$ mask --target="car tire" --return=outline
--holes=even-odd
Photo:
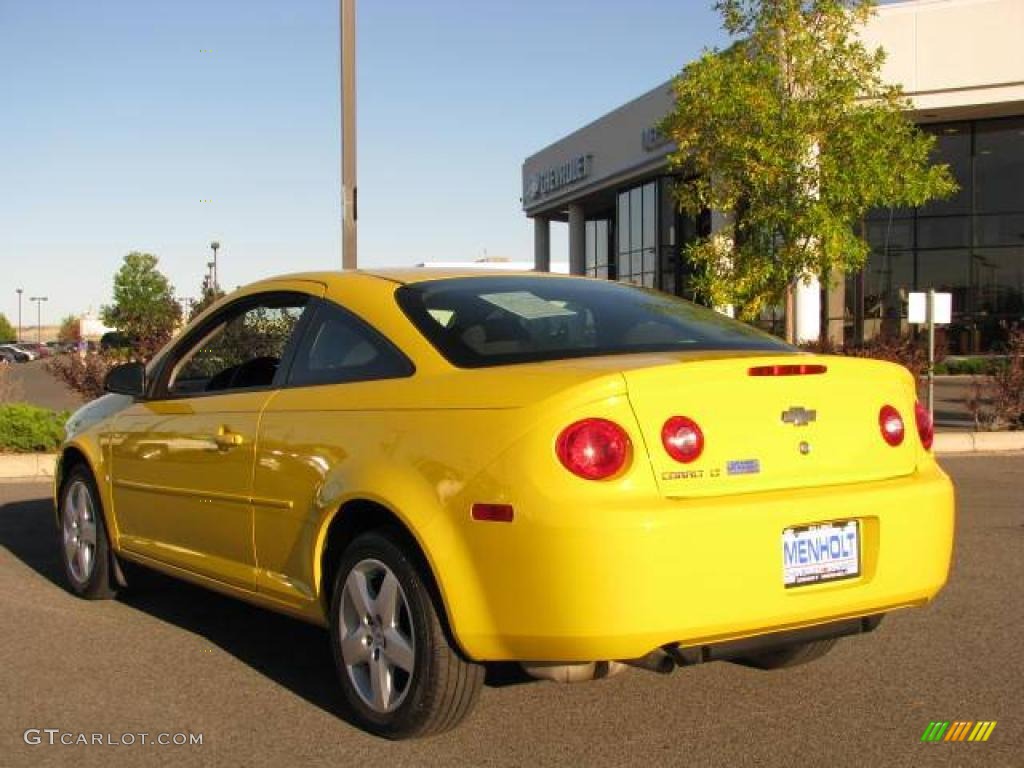
[[[359,535],[340,556],[332,597],[330,623],[332,650],[342,690],[346,713],[351,722],[376,735],[395,740],[431,736],[451,729],[466,717],[474,704],[484,680],[484,666],[465,660],[449,641],[432,584],[397,537],[382,530]]]
[[[830,652],[837,642],[837,637],[782,647],[734,659],[738,663],[764,670],[772,670],[786,668],[801,665],[818,659]]]
[[[58,502],[59,538],[61,560],[67,582],[72,592],[85,599],[109,599],[116,596],[117,590],[113,575],[113,564],[100,497],[92,473],[84,466],[80,464],[71,469],[62,483]]]

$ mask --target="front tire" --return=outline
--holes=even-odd
[[[112,572],[112,560],[100,497],[91,473],[85,466],[77,465],[70,470],[62,486],[59,501],[61,560],[66,578],[71,591],[78,596],[87,599],[111,599],[117,594]]]
[[[340,557],[332,598],[330,622],[332,649],[349,719],[371,733],[391,739],[417,738],[436,734],[453,728],[470,712],[484,680],[484,667],[463,659],[448,640],[428,582],[408,553],[390,536],[379,530],[358,536]]]

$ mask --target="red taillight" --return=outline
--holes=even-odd
[[[781,365],[768,365],[752,367],[748,369],[748,375],[753,376],[782,376],[805,375],[816,375],[826,373],[827,369],[826,365],[814,364],[783,364]]]
[[[691,419],[680,416],[674,416],[667,420],[662,429],[662,441],[665,449],[672,458],[682,463],[689,463],[695,460],[701,455],[704,445],[704,436],[698,424]]]
[[[891,446],[898,446],[903,442],[905,430],[903,420],[899,412],[892,405],[885,405],[880,410],[878,419],[881,432],[883,439]]]
[[[915,402],[915,415],[917,430],[922,444],[925,449],[931,449],[934,439],[934,426],[932,417],[926,408],[919,402]]]
[[[599,480],[613,476],[624,467],[629,457],[630,441],[626,432],[619,425],[604,419],[590,418],[576,422],[561,432],[556,443],[556,454],[564,466],[575,474],[586,479]]]

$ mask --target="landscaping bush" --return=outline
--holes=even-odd
[[[884,360],[902,365],[908,369],[918,382],[927,369],[927,351],[926,342],[916,341],[910,338],[888,338],[876,337],[859,346],[848,345],[844,348],[839,348],[827,339],[801,345],[803,349],[820,354],[833,354]],[[940,355],[940,345],[936,343],[936,360]]]
[[[56,449],[64,439],[64,424],[68,416],[67,412],[57,412],[26,404],[0,404],[0,452],[22,452],[51,451]]]
[[[968,409],[974,419],[977,429],[1012,430],[1024,429],[1024,329],[1015,329],[1010,333],[1006,360],[992,366],[988,377],[974,380],[967,402]]]
[[[52,357],[47,363],[47,370],[56,378],[74,391],[79,393],[89,400],[96,399],[104,394],[103,384],[108,371],[113,367],[125,361],[125,355],[115,352],[101,354],[89,353],[84,358],[76,354],[63,355]]]

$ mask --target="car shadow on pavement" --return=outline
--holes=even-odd
[[[137,579],[138,587],[122,591],[118,598],[121,603],[162,621],[204,638],[257,671],[318,707],[343,718],[340,693],[326,630],[274,613],[152,571],[141,569]],[[0,545],[59,589],[67,590],[60,560],[51,502],[47,500],[13,501],[0,507]],[[529,680],[515,664],[500,664],[488,666],[486,685],[496,687],[518,684]]]

